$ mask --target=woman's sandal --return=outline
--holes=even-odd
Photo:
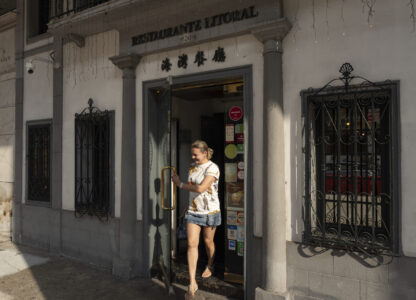
[[[206,279],[207,278],[211,277],[213,275],[214,269],[214,265],[206,265],[206,267],[201,276],[201,277]],[[204,275],[208,270],[211,273],[208,275]]]
[[[192,292],[191,287],[191,285],[188,285],[188,290],[186,294],[185,293],[185,298],[186,300],[191,299],[193,299],[194,298],[196,293],[198,289],[198,285],[196,285],[196,287]]]

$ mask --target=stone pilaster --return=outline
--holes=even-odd
[[[14,172],[14,192],[12,212],[12,239],[14,243],[22,243],[22,220],[23,216],[22,212],[23,198],[22,192],[23,176],[22,172],[23,168],[23,114],[24,68],[24,14],[24,1],[16,1],[16,9],[17,15],[15,35],[15,58],[16,68],[15,97],[15,127]]]
[[[62,64],[63,48],[62,38],[57,35],[54,39],[54,45],[55,57],[53,67],[53,104],[52,143],[52,175],[51,184],[52,188],[51,199],[51,207],[52,209],[50,217],[51,228],[50,235],[50,251],[54,253],[60,253],[62,249],[62,196],[62,135],[63,113],[63,68]]]
[[[136,80],[135,69],[140,60],[140,56],[133,54],[128,54],[109,58],[113,63],[123,71],[122,121],[122,143],[121,166],[121,200],[120,223],[120,249],[119,256],[113,263],[113,272],[116,276],[127,279],[134,276],[134,261],[136,253],[135,245],[137,216],[136,215],[137,210],[136,183],[136,85]]]
[[[286,275],[286,208],[284,163],[285,165],[284,142],[284,119],[283,96],[282,51],[282,39],[291,26],[284,18],[257,30],[253,34],[264,44],[264,117],[264,153],[264,167],[263,171],[264,185],[263,210],[263,270],[262,287],[256,290],[256,299],[282,299],[287,292]]]

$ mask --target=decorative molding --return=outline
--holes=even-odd
[[[24,52],[23,57],[29,57],[42,53],[51,51],[54,49],[54,45],[53,43],[49,43],[42,46],[31,49]]]
[[[283,39],[290,30],[291,26],[290,22],[285,18],[282,18],[275,21],[270,22],[259,26],[251,31],[251,32],[259,41],[263,43],[269,40],[274,40],[278,42],[282,41]]]
[[[135,69],[138,63],[140,62],[141,56],[131,53],[129,54],[123,54],[118,56],[114,56],[109,58],[113,63],[115,65],[122,70],[127,69]]]
[[[85,45],[85,38],[83,36],[73,33],[69,33],[68,35],[67,33],[65,40],[66,40],[70,42],[74,42],[79,48],[83,48]]]
[[[14,10],[0,16],[0,32],[7,30],[16,26],[16,14],[15,10]]]

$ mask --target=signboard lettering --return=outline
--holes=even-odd
[[[259,14],[254,5],[249,7],[209,17],[202,19],[189,22],[172,27],[167,28],[157,31],[148,32],[143,34],[132,37],[132,44],[133,46],[155,41],[176,36],[178,36],[202,30],[203,28],[207,29],[222,25],[240,21],[257,17]]]

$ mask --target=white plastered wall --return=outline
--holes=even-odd
[[[63,59],[63,135],[63,145],[62,206],[64,210],[74,210],[75,204],[75,193],[74,189],[75,183],[75,135],[74,131],[75,115],[88,106],[88,99],[92,98],[95,106],[101,110],[115,110],[115,139],[114,143],[115,157],[114,165],[115,169],[115,216],[119,217],[120,213],[121,139],[122,105],[122,72],[108,58],[119,54],[119,36],[117,31],[109,31],[85,38],[85,47],[79,48],[73,43],[64,44]]]
[[[253,75],[253,148],[253,169],[254,184],[253,189],[254,197],[254,234],[259,237],[262,233],[262,186],[261,182],[262,174],[262,164],[263,122],[262,118],[263,114],[263,45],[251,35],[245,35],[239,37],[231,38],[213,42],[204,43],[194,46],[147,56],[143,57],[136,70],[137,82],[137,128],[137,195],[138,199],[137,204],[137,216],[140,221],[142,218],[142,204],[144,200],[142,197],[142,162],[143,130],[142,125],[143,105],[143,81],[165,78],[169,76],[178,76],[247,65],[252,65]],[[217,47],[223,47],[226,54],[226,60],[222,63],[211,61]],[[188,55],[188,65],[187,69],[178,68],[177,65],[178,56],[184,53]],[[204,65],[198,67],[194,62],[195,55],[199,51],[203,51],[207,59]],[[161,63],[167,56],[172,64],[172,69],[168,72],[161,70]]]
[[[13,43],[1,43],[0,48],[0,183],[4,183],[3,187],[13,182],[14,131],[15,127],[14,121],[15,107],[15,48]],[[14,41],[14,28],[13,28],[0,32],[0,41]],[[11,190],[11,187],[9,192],[6,187],[3,192],[0,187],[0,201],[4,198],[9,198]]]
[[[15,47],[14,43],[15,37],[15,29],[11,28],[0,32],[0,234],[10,235],[10,225],[11,221],[13,192],[14,172],[14,149],[15,127],[15,79],[16,75],[15,70]],[[8,42],[3,43],[4,40]]]
[[[285,169],[287,185],[287,215],[288,219],[287,236],[288,240],[300,241],[303,228],[301,213],[304,190],[304,170],[302,149],[301,104],[300,91],[310,87],[319,88],[332,79],[339,76],[338,69],[345,62],[350,62],[354,68],[353,74],[360,75],[372,81],[400,80],[400,101],[401,159],[401,183],[402,205],[400,222],[402,226],[401,241],[405,255],[416,256],[416,202],[414,198],[416,191],[415,180],[416,160],[413,155],[416,144],[416,106],[414,98],[416,91],[416,73],[415,62],[416,36],[410,18],[411,11],[406,1],[392,1],[384,0],[376,2],[374,18],[368,24],[366,6],[363,10],[361,1],[328,1],[328,19],[326,19],[326,1],[320,0],[315,1],[315,32],[313,28],[313,10],[311,1],[286,1],[284,3],[286,17],[290,19],[293,26],[291,31],[284,40],[283,68],[286,152],[287,156]]]
[[[26,141],[26,125],[28,121],[32,121],[52,119],[53,115],[53,68],[52,63],[37,60],[34,58],[40,58],[43,60],[50,60],[49,52],[44,52],[30,57],[26,57],[24,61],[25,64],[32,60],[35,67],[34,72],[30,75],[25,68],[24,73],[23,118],[23,132],[22,136],[23,140],[23,165],[22,175],[23,183],[27,182],[26,173],[27,167],[26,152],[27,148]],[[26,202],[26,184],[22,184],[22,188],[23,202]]]

